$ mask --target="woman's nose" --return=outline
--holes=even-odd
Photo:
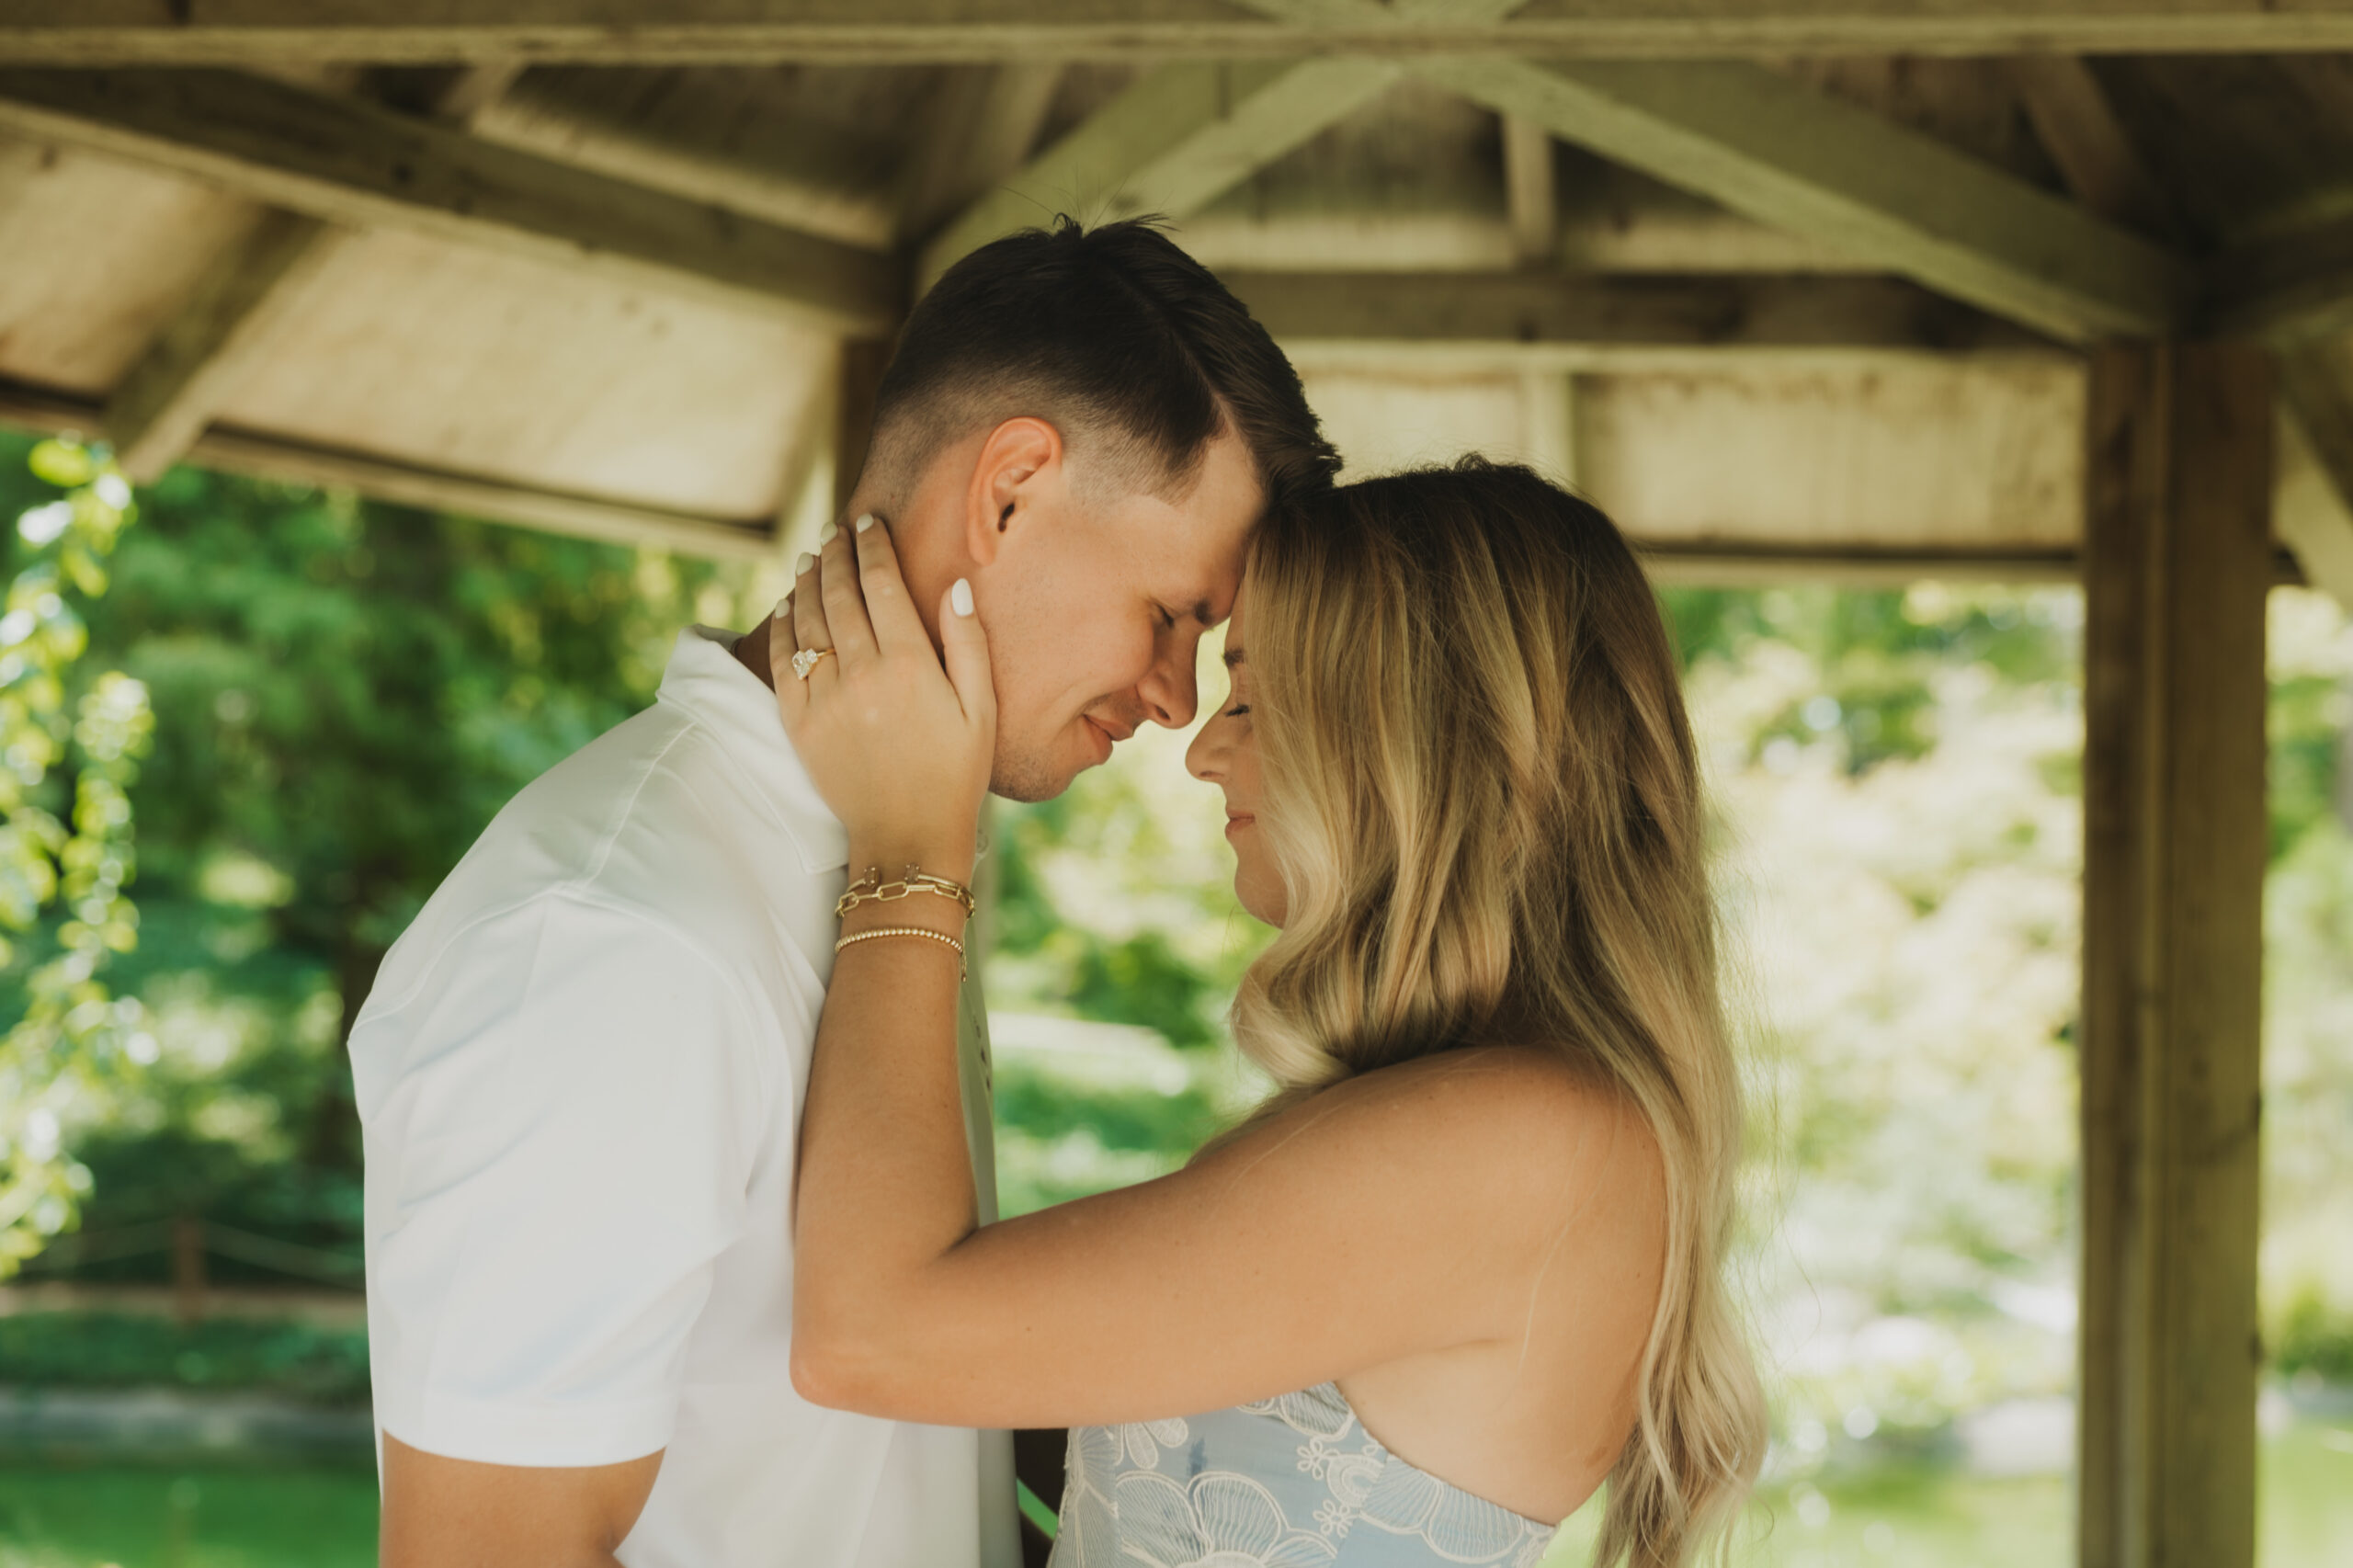
[[[1197,734],[1188,746],[1186,756],[1187,770],[1194,777],[1206,782],[1221,782],[1223,776],[1226,747],[1219,735],[1222,725],[1221,718],[1213,717]]]

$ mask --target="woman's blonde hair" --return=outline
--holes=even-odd
[[[1597,1563],[1673,1568],[1719,1538],[1752,1486],[1765,1448],[1765,1414],[1755,1366],[1724,1283],[1743,1128],[1740,1085],[1722,1009],[1697,759],[1669,638],[1649,583],[1608,517],[1526,469],[1472,460],[1345,486],[1279,509],[1258,528],[1248,557],[1249,656],[1265,799],[1259,823],[1288,897],[1284,929],[1245,977],[1233,1017],[1239,1044],[1279,1085],[1270,1110],[1348,1076],[1445,1050],[1482,1044],[1543,1045],[1625,1096],[1644,1116],[1664,1158],[1668,1215],[1664,1282],[1641,1365],[1636,1425],[1611,1473]]]

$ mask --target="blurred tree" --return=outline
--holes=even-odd
[[[131,812],[126,792],[149,734],[150,716],[144,687],[115,669],[90,677],[76,666],[89,639],[68,595],[94,599],[108,586],[105,562],[131,511],[131,488],[107,460],[74,442],[49,439],[16,454],[49,497],[18,515],[17,557],[0,616],[0,926],[34,937],[20,946],[0,937],[0,969],[23,993],[15,1021],[0,1040],[0,1277],[6,1276],[70,1221],[74,1199],[89,1187],[88,1171],[63,1152],[61,1111],[108,1068],[153,1045],[138,1027],[138,1005],[113,998],[100,971],[136,943],[136,912],[123,890],[132,876]],[[55,899],[62,914],[40,929],[41,911]]]

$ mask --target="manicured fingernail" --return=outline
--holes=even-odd
[[[950,596],[951,606],[955,613],[961,617],[972,616],[974,608],[972,589],[968,579],[959,578],[952,586]]]
[[[819,539],[821,547],[831,543],[840,531],[835,523],[828,521],[822,529]]]
[[[862,534],[870,529],[875,524],[876,518],[870,514],[862,514],[856,521],[854,526],[857,532]]]
[[[813,568],[815,559],[813,555],[804,551],[799,555],[794,567],[794,576],[807,574]]]
[[[782,620],[789,619],[792,612],[791,597],[788,596],[778,601],[771,613],[771,619]]]

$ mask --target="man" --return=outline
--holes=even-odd
[[[883,1422],[806,1404],[790,1384],[790,1200],[797,1121],[846,874],[846,840],[790,749],[773,705],[764,624],[740,644],[699,628],[681,635],[656,703],[529,786],[498,817],[389,955],[350,1040],[365,1138],[371,1367],[381,1439],[385,1568],[625,1564],[632,1568],[1009,1568],[1017,1560],[1004,1436]],[[1196,643],[1233,603],[1248,528],[1287,493],[1328,483],[1336,464],[1287,361],[1222,285],[1146,225],[1062,226],[995,243],[953,267],[915,311],[879,391],[871,451],[848,511],[888,517],[918,603],[967,576],[992,641],[1000,716],[993,788],[1015,800],[1050,798],[1145,722],[1181,728],[1194,718]],[[983,1219],[993,1207],[984,1035],[968,991],[963,1088]]]

